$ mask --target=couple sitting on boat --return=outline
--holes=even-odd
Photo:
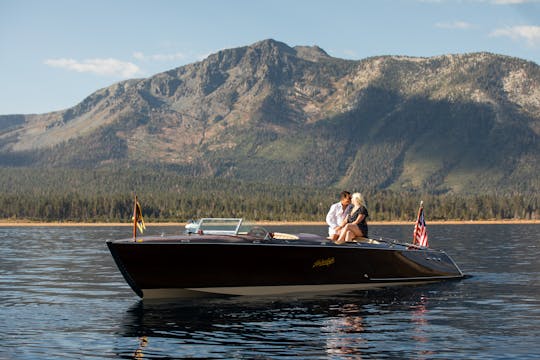
[[[340,192],[340,201],[332,205],[326,217],[326,221],[329,226],[329,236],[337,244],[341,244],[352,240],[358,237],[368,238],[368,228],[366,220],[368,213],[363,196],[359,193],[352,194],[347,191]]]

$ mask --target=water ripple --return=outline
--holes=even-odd
[[[466,225],[466,226],[430,226],[430,242],[433,247],[444,248],[471,277],[463,281],[357,292],[339,295],[273,298],[219,297],[168,303],[138,301],[120,275],[105,245],[105,240],[126,237],[126,228],[0,228],[0,336],[2,340],[0,359],[31,359],[44,358],[67,359],[176,359],[184,358],[207,359],[457,359],[531,359],[540,357],[537,335],[540,324],[540,278],[538,226],[511,226]],[[388,237],[401,238],[410,236],[409,226],[372,227],[374,232]],[[173,231],[169,228],[155,228],[155,234]]]

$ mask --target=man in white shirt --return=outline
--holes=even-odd
[[[341,224],[345,218],[349,213],[351,205],[351,193],[347,191],[342,191],[340,194],[340,201],[332,205],[326,217],[326,221],[329,226],[329,235],[334,241],[338,238],[339,234],[339,229],[336,228],[341,225]]]

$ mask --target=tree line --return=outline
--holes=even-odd
[[[337,201],[341,189],[294,186],[249,182],[219,178],[198,178],[188,177],[166,169],[137,169],[115,168],[92,170],[60,169],[0,168],[0,219],[48,221],[130,222],[135,192],[137,194],[147,221],[181,221],[201,217],[242,217],[249,220],[292,221],[323,221],[331,204]],[[398,192],[387,190],[363,189],[371,221],[413,221],[416,216],[420,200],[424,201],[427,220],[473,220],[536,219],[540,218],[538,193],[499,194],[495,193],[473,194],[423,194],[412,192]]]

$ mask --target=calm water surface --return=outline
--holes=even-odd
[[[356,292],[345,294],[263,298],[241,297],[213,297],[173,302],[140,301],[124,282],[105,245],[105,240],[130,237],[130,229],[126,227],[84,228],[58,227],[32,227],[0,228],[0,359],[102,359],[106,358],[147,359],[199,358],[240,359],[379,359],[383,358],[426,359],[540,359],[540,225],[444,225],[432,226],[428,225],[431,247],[445,249],[471,278],[461,281]],[[411,239],[411,226],[370,226],[370,234],[397,239]],[[325,227],[276,227],[269,228],[275,231],[310,232],[324,234]],[[150,234],[171,234],[182,230],[165,226],[147,229]]]

